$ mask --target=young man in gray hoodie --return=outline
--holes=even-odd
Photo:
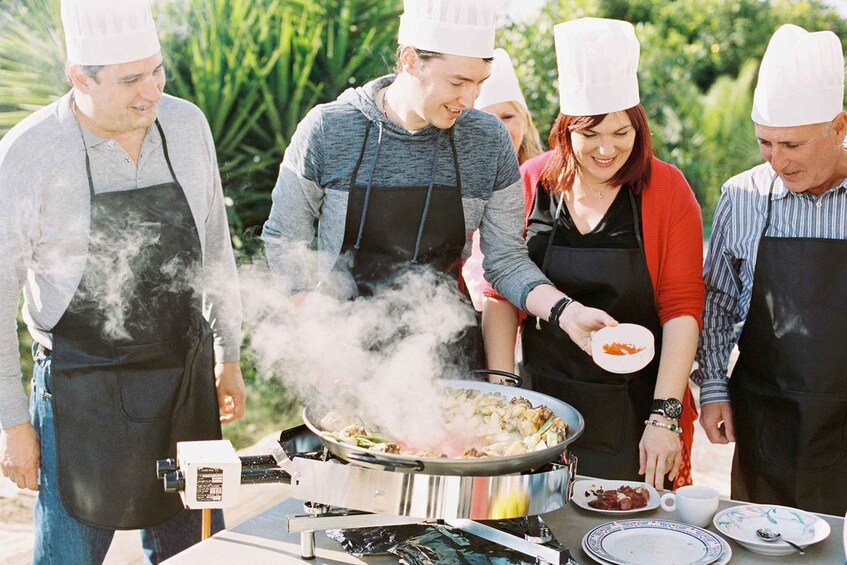
[[[358,294],[368,294],[376,284],[385,283],[398,266],[423,263],[439,271],[457,273],[470,252],[472,231],[480,229],[485,276],[501,294],[526,312],[559,325],[582,349],[590,349],[590,332],[617,322],[601,311],[584,307],[557,290],[528,257],[523,237],[524,217],[520,173],[508,131],[497,117],[472,109],[481,85],[489,77],[494,48],[495,12],[487,0],[406,0],[400,27],[397,72],[343,93],[337,101],[315,107],[300,123],[286,151],[273,194],[273,207],[262,233],[270,268],[289,282],[295,291],[309,291],[331,271],[351,274]],[[317,281],[307,261],[310,254],[295,252],[316,238],[319,253]]]

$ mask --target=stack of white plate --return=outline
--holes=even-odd
[[[781,541],[768,542],[758,537],[755,531],[761,528],[768,528],[779,532],[783,538],[803,547],[819,542],[829,535],[831,528],[827,522],[815,515],[798,509],[782,506],[755,504],[747,504],[728,508],[716,514],[713,523],[718,532],[729,537],[754,552],[766,555],[788,555],[797,551],[790,545]]]
[[[628,565],[654,565],[662,563],[672,563],[682,565],[723,565],[729,562],[732,552],[727,542],[713,533],[701,528],[679,522],[654,519],[642,519],[640,520],[620,520],[600,525],[587,533],[582,540],[583,549],[588,555],[601,564]]]

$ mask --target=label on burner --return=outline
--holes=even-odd
[[[220,502],[223,497],[223,470],[219,468],[207,467],[200,467],[197,472],[196,493],[196,502]]]

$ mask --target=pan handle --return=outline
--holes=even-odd
[[[425,466],[422,461],[414,461],[410,462],[387,460],[381,459],[376,456],[371,454],[349,453],[343,455],[345,459],[369,465],[374,465],[383,467],[387,470],[392,471],[399,468],[420,472],[424,470]]]
[[[484,369],[479,369],[475,370],[471,370],[471,374],[476,375],[492,375],[490,374],[501,376],[511,380],[512,382],[507,384],[509,386],[520,387],[523,383],[522,377],[516,374],[505,371],[498,370]]]

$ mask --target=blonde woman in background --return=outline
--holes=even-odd
[[[499,48],[494,51],[494,58],[491,68],[491,75],[483,84],[478,97],[475,102],[475,108],[497,116],[507,127],[520,164],[541,154],[543,150],[538,131],[533,121],[522,92],[509,55],[504,49]],[[482,262],[483,256],[479,246],[479,232],[475,231],[473,237],[473,251],[463,267],[463,277],[476,310],[482,312],[485,299],[484,293],[489,286],[483,276]],[[531,203],[532,199],[523,196]]]

